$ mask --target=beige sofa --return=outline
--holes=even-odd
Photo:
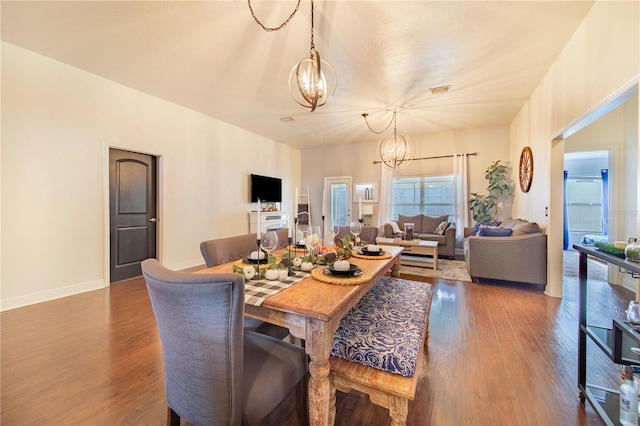
[[[384,225],[384,237],[388,238],[401,237],[403,233],[405,223],[414,223],[414,238],[425,240],[438,242],[438,257],[454,258],[455,253],[456,231],[455,224],[450,223],[443,234],[436,233],[438,226],[442,223],[448,221],[448,215],[436,216],[431,216],[421,214],[412,216],[399,215],[397,222],[389,222]]]
[[[472,228],[465,228],[465,239],[463,244],[466,263],[468,272],[474,282],[479,282],[484,279],[533,284],[537,286],[538,290],[544,290],[547,280],[547,236],[536,223],[517,219],[507,219],[498,225],[485,229],[484,235],[471,235]],[[499,234],[510,228],[512,234],[508,236],[489,236]]]

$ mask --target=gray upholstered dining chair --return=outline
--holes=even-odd
[[[290,236],[289,233],[289,228],[285,228],[277,230],[276,231],[276,232],[278,236],[278,244],[277,249],[287,248],[289,244],[288,240]]]
[[[303,349],[292,344],[257,333],[243,330],[244,302],[244,278],[239,274],[203,274],[176,272],[167,269],[154,259],[147,259],[141,264],[162,344],[168,413],[167,424],[178,426],[181,418],[194,425],[237,425],[254,423],[267,415],[295,388],[300,398],[297,406],[299,421],[303,424],[308,421],[306,409],[307,359]]]
[[[376,240],[378,232],[378,228],[373,226],[363,226],[362,229],[360,236],[359,234],[361,240],[370,244],[374,244]],[[351,234],[349,226],[339,226],[339,233],[336,235],[336,239],[341,239],[347,235],[351,235],[353,240],[353,235]]]
[[[207,267],[213,267],[225,263],[232,262],[243,259],[250,255],[252,251],[257,250],[257,246],[256,233],[205,241],[200,244],[200,249]],[[254,331],[281,339],[285,338],[289,333],[288,329],[272,324],[251,318],[245,316],[244,325],[246,330]]]
[[[225,263],[241,260],[249,256],[252,252],[257,250],[257,238],[256,233],[248,234],[205,241],[201,243],[200,248],[207,267],[211,267]]]

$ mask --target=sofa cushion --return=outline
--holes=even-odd
[[[419,233],[422,228],[422,223],[423,215],[421,214],[413,216],[406,216],[399,213],[397,222],[401,231],[404,231],[404,223],[414,223],[414,232]]]
[[[434,232],[436,234],[440,235],[444,235],[445,232],[450,225],[450,223],[446,221],[443,221],[437,226]]]
[[[416,226],[420,233],[434,233],[439,224],[448,219],[448,215],[434,216],[423,215],[422,220],[422,224],[421,228]]]
[[[514,236],[520,235],[524,235],[543,232],[536,222],[521,221],[521,222],[515,225],[511,228]]]
[[[487,226],[485,227],[481,227],[479,231],[479,236],[496,237],[507,237],[512,235],[513,231],[511,228],[507,228],[493,227]]]

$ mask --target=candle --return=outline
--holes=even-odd
[[[288,228],[291,229],[292,229],[292,223],[293,217],[292,219],[293,211],[293,204],[291,200],[289,202],[290,209],[289,207],[289,213],[288,218],[289,216],[288,224]]]
[[[362,199],[360,196],[359,201],[359,208],[358,210],[359,214],[358,218],[361,219],[362,219]]]
[[[325,191],[323,188],[322,197],[322,215],[323,217],[326,216],[325,196]]]
[[[261,237],[261,211],[261,202],[259,198],[258,201],[256,219],[256,228],[257,238],[260,239]]]
[[[295,190],[295,201],[296,199],[294,210],[294,217],[297,218],[298,214],[298,198],[299,200],[298,193],[298,187],[296,187]]]

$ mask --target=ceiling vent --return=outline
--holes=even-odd
[[[430,90],[432,95],[437,95],[442,94],[449,93],[451,89],[451,85],[445,85],[447,86],[443,86],[431,88],[428,90]]]

